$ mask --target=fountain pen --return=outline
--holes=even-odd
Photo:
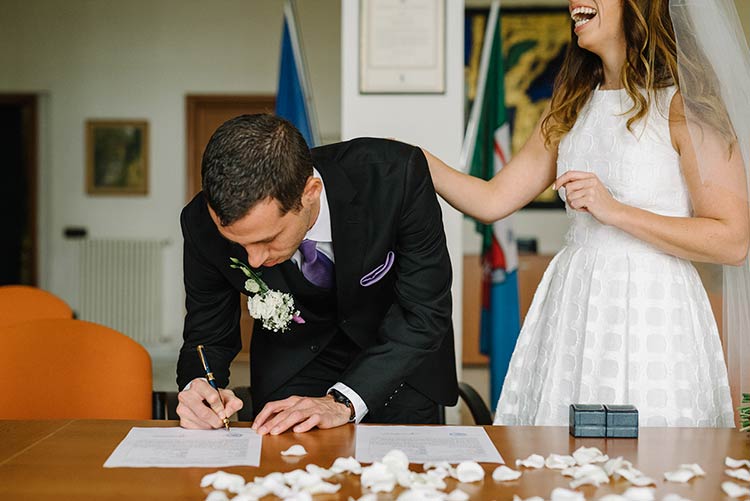
[[[210,369],[207,361],[204,354],[204,345],[198,345],[197,350],[199,355],[206,374],[207,379],[209,384],[217,391],[222,407],[224,407],[224,401],[220,391],[215,381],[213,374]],[[229,432],[229,419],[225,416],[223,420],[224,426]]]

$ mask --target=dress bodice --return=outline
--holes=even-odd
[[[616,200],[625,204],[666,216],[685,217],[692,213],[689,194],[680,166],[679,156],[672,145],[669,126],[669,106],[677,88],[673,86],[658,91],[646,117],[634,123],[631,131],[627,128],[628,112],[633,102],[624,90],[595,90],[570,132],[561,140],[558,151],[557,177],[570,170],[594,172]],[[568,206],[567,214],[572,224],[565,240],[569,244],[634,250],[655,251],[652,247],[616,228],[599,224],[590,214],[572,210]],[[558,191],[564,201],[564,188]]]

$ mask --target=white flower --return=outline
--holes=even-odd
[[[259,284],[255,281],[251,279],[247,279],[245,283],[245,289],[249,292],[253,294],[255,294],[259,292],[260,288]]]

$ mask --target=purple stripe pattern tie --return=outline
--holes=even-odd
[[[304,276],[308,281],[317,286],[322,288],[329,289],[333,287],[334,264],[324,253],[317,249],[315,240],[304,239],[300,245],[299,249],[302,255],[302,262],[300,268]]]

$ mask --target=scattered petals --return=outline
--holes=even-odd
[[[579,447],[572,455],[578,465],[584,465],[592,463],[605,463],[609,458],[608,456],[603,454],[599,449],[594,447],[589,448],[583,447]]]
[[[332,470],[326,469],[314,464],[309,464],[304,468],[310,473],[322,479],[327,479],[336,474]]]
[[[229,499],[224,491],[216,490],[211,492],[210,492],[206,498],[205,497],[205,501],[229,501]]]
[[[473,461],[463,461],[456,467],[456,477],[460,483],[470,483],[479,481],[483,479],[485,475],[484,469],[477,463]]]
[[[705,476],[705,471],[697,464],[683,464],[679,466],[678,470],[671,472],[667,472],[663,475],[667,481],[679,483],[686,483],[694,477],[697,476]]]
[[[724,481],[721,485],[722,490],[729,496],[732,498],[736,498],[750,495],[750,489],[741,486],[733,482],[729,481]]]
[[[500,482],[514,480],[518,479],[522,474],[521,472],[512,469],[504,465],[501,465],[494,470],[492,474],[493,480]]]
[[[729,476],[746,482],[750,482],[750,472],[746,469],[743,468],[739,469],[730,470],[730,469],[725,470],[725,474]]]
[[[239,493],[244,487],[246,482],[242,476],[221,471],[218,471],[204,476],[201,481],[201,487],[206,487],[210,486],[218,490],[227,490],[233,493]]]
[[[302,491],[304,492],[294,492],[288,495],[283,497],[284,501],[312,501],[312,497],[310,493]],[[231,501],[235,501],[234,499]]]
[[[450,493],[445,499],[445,501],[468,501],[470,497],[467,493],[457,488]]]
[[[550,501],[585,501],[585,496],[580,492],[557,487],[553,490],[551,494]]]
[[[516,467],[522,466],[524,467],[537,469],[542,468],[545,464],[545,458],[537,454],[533,454],[524,460],[516,459]]]
[[[432,490],[416,489],[410,489],[403,492],[398,496],[397,501],[441,501],[445,498],[445,494],[442,492]]]
[[[550,454],[545,461],[545,466],[550,469],[557,469],[562,470],[567,468],[576,464],[576,459],[572,456],[568,455]]]
[[[318,482],[305,487],[303,490],[313,495],[318,494],[330,494],[338,492],[341,488],[341,484],[335,484],[319,480]]]
[[[725,465],[730,468],[738,468],[745,467],[750,468],[750,460],[746,459],[734,459],[730,457],[725,457]]]
[[[375,462],[371,466],[363,468],[360,481],[362,486],[376,493],[379,492],[390,492],[394,489],[396,482],[396,477],[392,471],[384,464],[379,462]]]
[[[671,493],[665,496],[662,500],[663,501],[691,501],[690,499],[684,498],[677,494]]]
[[[360,463],[354,458],[350,456],[345,458],[344,457],[340,457],[336,459],[329,470],[335,473],[341,473],[348,472],[359,476],[362,472],[362,467]]]
[[[630,501],[654,501],[655,499],[654,495],[655,489],[643,487],[630,487],[623,493],[623,497]]]
[[[587,464],[576,469],[573,473],[574,480],[570,483],[570,488],[576,488],[583,485],[591,485],[598,486],[605,483],[609,483],[610,479],[603,468],[597,465],[591,464]]]
[[[302,445],[296,444],[286,450],[281,452],[281,456],[303,456],[307,454],[306,449]]]
[[[383,458],[381,462],[387,466],[393,471],[396,472],[402,470],[408,470],[409,464],[408,458],[404,452],[397,449],[395,449],[388,452]]]

